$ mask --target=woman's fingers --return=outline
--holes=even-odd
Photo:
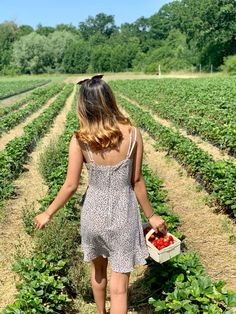
[[[34,219],[34,224],[36,229],[42,229],[46,223],[47,222],[44,223],[39,221],[37,217]]]
[[[166,233],[167,227],[167,225],[165,221],[162,222],[164,223],[162,223],[157,227],[160,232],[162,233]]]

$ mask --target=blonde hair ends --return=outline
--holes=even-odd
[[[100,150],[106,148],[113,148],[118,147],[123,137],[117,123],[126,124],[131,124],[130,120],[121,113],[118,107],[113,93],[109,85],[101,79],[97,80],[92,80],[87,80],[80,86],[80,94],[78,104],[78,115],[80,123],[80,129],[74,133],[78,140],[89,145],[92,150]]]

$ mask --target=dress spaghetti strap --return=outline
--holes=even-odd
[[[91,151],[90,150],[89,146],[86,142],[85,144],[85,148],[88,155],[89,159],[90,162],[94,162]]]
[[[132,138],[132,128],[131,131],[131,138],[129,147],[127,155],[127,158],[130,158],[131,155],[135,145],[136,141],[136,129],[134,126],[134,139],[132,144],[131,146]]]
[[[134,126],[134,141],[133,138],[132,133],[132,129],[130,129],[130,136],[129,145],[126,157],[126,159],[130,158],[131,155],[135,145],[136,141],[136,129]],[[90,163],[91,162],[95,162],[93,158],[92,153],[90,149],[88,144],[86,142],[85,144],[85,148],[89,158]],[[132,142],[133,140],[133,144]]]

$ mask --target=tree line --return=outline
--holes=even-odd
[[[196,70],[201,64],[201,69],[207,71],[221,69],[223,63],[232,65],[232,56],[236,54],[236,0],[176,0],[161,7],[159,11],[148,18],[141,17],[132,23],[125,23],[118,27],[115,23],[114,16],[100,13],[94,17],[90,16],[84,21],[75,26],[71,24],[60,24],[54,27],[39,25],[34,29],[29,25],[18,25],[10,20],[0,24],[0,74],[6,74],[22,73],[27,74],[50,73],[60,72],[67,73],[102,72],[109,71],[115,72],[135,70],[133,71],[156,72],[160,63],[162,71],[181,70]]]

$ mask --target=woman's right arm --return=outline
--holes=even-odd
[[[166,232],[166,224],[164,220],[159,216],[155,214],[153,209],[148,198],[148,196],[145,181],[142,175],[142,171],[143,149],[143,143],[142,136],[139,130],[137,128],[137,144],[133,159],[133,165],[132,182],[135,194],[140,205],[144,213],[144,214],[149,221],[151,225],[156,232],[160,231],[161,232]]]
[[[68,201],[76,191],[78,186],[81,173],[83,164],[83,155],[79,144],[75,136],[73,135],[70,142],[69,147],[68,163],[67,174],[65,181],[54,200],[46,210],[35,217],[34,221],[37,229],[42,229],[45,225],[59,209],[63,207]]]

